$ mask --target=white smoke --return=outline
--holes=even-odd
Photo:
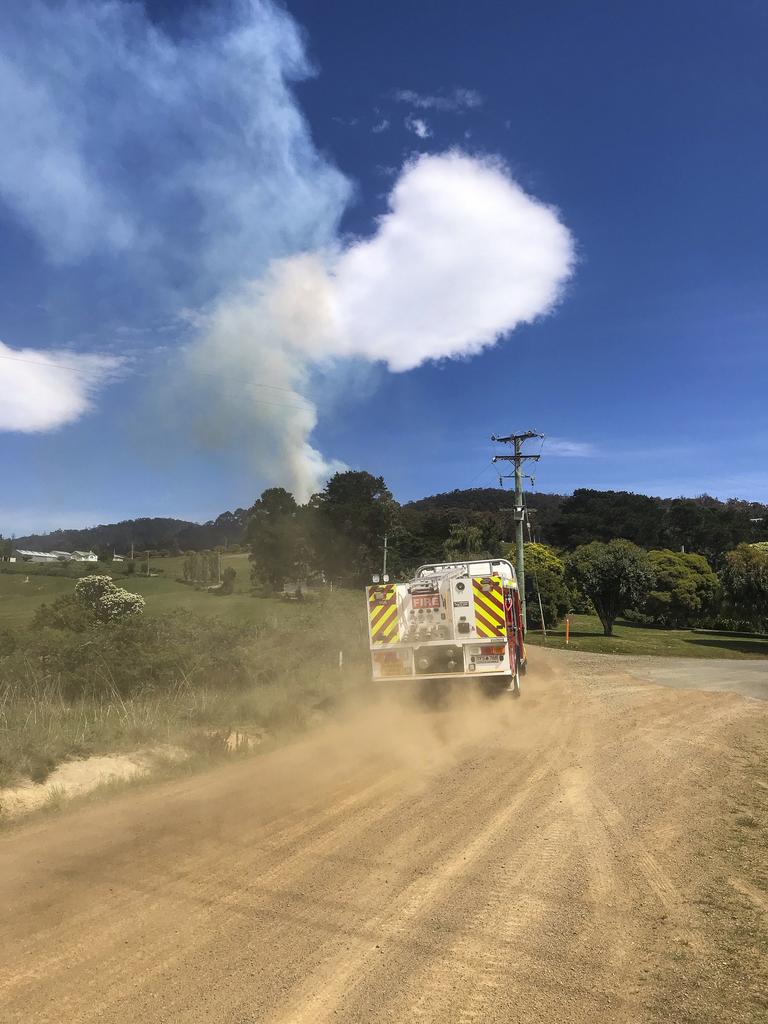
[[[156,367],[154,348],[174,343],[168,334],[152,337],[151,324],[181,322],[183,309],[202,320],[197,339],[158,377],[162,408],[173,394],[184,417],[183,438],[252,454],[258,481],[284,484],[305,498],[335,466],[310,443],[319,413],[312,399],[317,372],[343,377],[352,363],[379,364],[399,373],[435,359],[468,357],[553,308],[573,266],[573,242],[555,211],[526,194],[500,163],[455,153],[422,157],[404,167],[372,237],[341,246],[337,228],[352,190],[349,181],[318,151],[292,90],[292,83],[310,74],[300,31],[285,9],[269,0],[219,0],[215,5],[189,6],[189,15],[167,32],[149,18],[144,4],[97,0],[6,0],[0,50],[0,197],[10,214],[36,238],[48,259],[52,301],[66,294],[66,323],[78,312],[72,336],[102,338],[111,350],[126,330],[147,338],[146,370]],[[65,356],[78,371],[67,376],[61,355],[51,351],[27,376],[0,367],[4,396],[15,389],[13,412],[4,409],[0,429],[40,430],[75,421],[116,367],[100,355]],[[448,98],[409,98],[423,110],[474,107],[479,99],[465,91]],[[155,443],[165,421],[150,424]]]
[[[89,335],[112,349],[124,338],[146,338],[148,350],[174,342],[167,333],[153,338],[153,325],[183,322],[185,310],[198,311],[261,273],[276,258],[332,244],[352,186],[315,146],[291,85],[311,74],[300,30],[286,10],[268,0],[220,0],[206,8],[189,5],[169,33],[152,21],[143,3],[108,0],[4,0],[0,48],[0,204],[37,241],[49,264],[36,283],[53,325],[66,324],[66,342]],[[56,354],[49,350],[25,375],[0,360],[0,391],[14,394],[14,412],[0,412],[0,430],[49,429],[72,422],[92,407],[97,381],[106,382],[99,356],[67,353],[68,364],[87,367],[87,375],[58,375],[60,394],[40,384],[50,379]],[[198,418],[209,414],[204,395]],[[48,338],[50,350],[61,346],[57,338]],[[314,414],[309,406],[305,433]],[[44,393],[49,413],[40,405]]]
[[[0,431],[13,431],[27,433],[50,431],[74,422],[93,407],[93,401],[99,390],[118,377],[124,361],[117,357],[92,354],[80,355],[74,353],[23,349],[15,350],[0,342],[0,381],[2,385],[2,399],[0,403]]]
[[[407,371],[428,361],[474,355],[522,323],[529,323],[552,310],[574,265],[573,239],[554,211],[526,194],[499,162],[453,153],[422,157],[405,167],[390,196],[389,212],[380,219],[374,236],[335,251],[326,250],[273,262],[264,276],[218,306],[201,338],[186,352],[186,371],[208,395],[217,394],[216,408],[228,411],[215,422],[222,443],[231,442],[226,423],[238,434],[245,418],[260,441],[256,453],[296,495],[305,498],[332,469],[308,441],[318,413],[305,396],[311,367],[328,361],[354,357],[385,364],[393,372]]]
[[[327,243],[333,236],[350,192],[349,181],[316,150],[290,84],[311,74],[299,28],[283,8],[267,0],[220,0],[206,7],[190,5],[172,36],[151,22],[143,3],[108,0],[4,0],[0,52],[0,197],[39,239],[53,263],[76,265],[99,256],[99,276],[113,274],[124,290],[139,279],[145,304],[155,290],[173,291],[177,305],[203,304],[242,277],[258,273],[271,258]]]

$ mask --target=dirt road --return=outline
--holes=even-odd
[[[619,671],[612,659],[536,651],[521,702],[458,698],[442,709],[430,709],[387,695],[287,749],[225,767],[205,776],[139,790],[0,837],[0,1018],[4,1022],[287,1024],[415,1022],[684,1022],[763,1021],[768,1014],[765,961],[767,897],[766,860],[768,704],[725,693],[686,692],[650,685]]]

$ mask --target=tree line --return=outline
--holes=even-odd
[[[646,549],[691,551],[704,555],[718,570],[725,553],[741,543],[768,541],[768,505],[734,499],[724,502],[706,495],[693,498],[666,499],[620,491],[604,491],[581,488],[569,496],[533,492],[526,496],[535,538],[559,550],[572,551],[581,544],[596,540],[626,539]],[[107,560],[114,549],[125,556],[134,544],[136,554],[175,554],[224,547],[231,551],[248,542],[249,523],[254,514],[265,511],[258,501],[254,505],[225,512],[204,524],[165,518],[129,520],[115,524],[17,538],[11,546],[45,550],[91,549]],[[394,503],[398,533],[395,555],[407,561],[432,561],[443,556],[444,547],[456,523],[481,531],[483,546],[493,548],[510,535],[512,494],[499,488],[473,488],[437,494],[401,505]]]
[[[747,503],[716,503],[679,499],[656,506],[658,500],[612,492],[578,491],[560,504],[558,517],[549,524],[551,535],[570,540],[571,546],[533,542],[526,545],[526,590],[531,625],[540,625],[539,596],[547,625],[553,626],[569,611],[596,611],[608,636],[618,615],[630,615],[635,621],[673,628],[701,625],[768,628],[768,545],[741,540],[761,524],[750,523],[755,506]],[[407,576],[421,563],[514,555],[511,517],[505,509],[399,506],[382,478],[360,470],[334,474],[324,489],[302,506],[283,488],[267,488],[251,509],[246,535],[254,583],[271,591],[312,580],[358,587],[383,568],[384,536],[387,540],[388,567],[393,578]],[[633,535],[661,539],[661,546],[646,548],[629,537],[611,535],[623,529]],[[708,553],[691,550],[691,537],[714,542]],[[685,536],[677,551],[663,541],[676,542]],[[719,520],[719,533],[711,525]]]
[[[704,556],[688,552],[677,552],[667,549],[646,551],[630,541],[615,539],[607,542],[595,541],[580,546],[570,553],[559,553],[545,544],[526,544],[526,591],[529,624],[540,629],[543,615],[546,626],[552,628],[570,611],[596,613],[607,636],[612,635],[613,625],[619,615],[638,624],[672,628],[704,627],[722,629],[768,631],[768,543],[740,544],[724,556],[720,570],[716,572]]]

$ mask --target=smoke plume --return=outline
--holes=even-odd
[[[498,161],[475,159],[459,152],[421,157],[406,166],[391,192],[388,212],[380,219],[373,237],[347,245],[272,262],[264,276],[218,304],[203,335],[186,353],[186,371],[209,396],[217,391],[216,423],[220,441],[227,442],[227,422],[241,432],[244,416],[261,442],[258,453],[296,494],[306,498],[331,468],[308,440],[316,421],[316,408],[305,396],[311,368],[333,359],[360,358],[402,373],[428,361],[474,355],[522,323],[529,323],[552,310],[573,267],[573,241],[554,210],[526,194]]]
[[[284,484],[304,498],[336,465],[311,444],[318,416],[313,381],[341,376],[360,363],[401,373],[431,360],[469,357],[552,309],[573,266],[573,244],[556,211],[526,194],[500,162],[453,152],[420,157],[404,166],[389,198],[388,210],[368,237],[342,243],[338,226],[352,191],[351,184],[316,147],[292,89],[295,82],[311,74],[301,33],[285,9],[270,0],[220,0],[214,5],[191,5],[171,22],[152,20],[144,3],[113,0],[7,0],[0,46],[0,202],[45,255],[52,328],[67,323],[68,336],[47,338],[48,364],[66,347],[68,361],[91,360],[60,395],[39,385],[50,378],[50,367],[25,375],[0,362],[0,380],[17,388],[15,410],[0,420],[0,430],[48,429],[75,420],[91,407],[111,357],[73,350],[91,345],[123,354],[122,340],[131,338],[133,364],[160,379],[158,409],[174,401],[184,442],[253,453],[256,482]],[[444,99],[424,98],[416,106],[441,109]],[[450,101],[474,106],[474,95],[466,91]],[[199,334],[189,342],[190,309]],[[151,428],[155,439],[167,424],[159,419]]]

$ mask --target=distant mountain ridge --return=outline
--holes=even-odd
[[[768,505],[735,499],[723,501],[704,494],[693,498],[660,498],[623,491],[603,491],[581,488],[568,495],[528,492],[524,499],[531,513],[532,536],[563,550],[573,550],[578,544],[621,537],[647,548],[667,548],[704,553],[713,560],[741,542],[768,542]],[[132,543],[137,557],[145,550],[178,552],[244,544],[250,509],[237,508],[203,524],[173,518],[149,517],[75,530],[65,530],[14,538],[13,547],[40,550],[93,550],[100,555],[111,553],[130,554]],[[402,525],[410,535],[414,558],[425,552],[439,558],[452,523],[467,521],[484,528],[489,545],[502,529],[504,539],[509,539],[514,493],[508,488],[472,488],[443,492],[406,503],[402,506]]]
[[[167,517],[146,517],[80,529],[57,530],[46,534],[34,534],[14,538],[13,547],[45,551],[58,550],[79,550],[114,551],[119,554],[129,554],[132,546],[137,554],[148,549],[173,551],[200,550],[240,543],[244,537],[248,512],[242,508],[232,512],[225,512],[214,520],[203,524]]]

